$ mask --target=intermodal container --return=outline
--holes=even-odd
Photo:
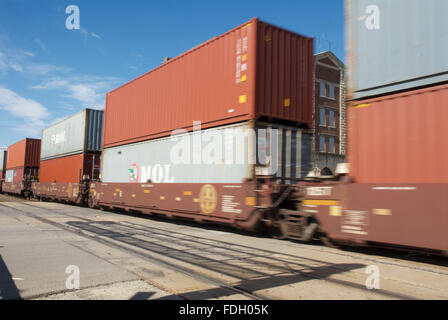
[[[6,168],[7,153],[7,149],[0,148],[0,179],[1,181],[4,177],[5,172]]]
[[[40,161],[39,182],[77,182],[81,181],[87,175],[89,178],[98,179],[99,175],[100,154],[82,153],[63,157],[46,160]]]
[[[89,152],[101,152],[102,145],[103,111],[101,110],[84,109],[84,110],[53,125],[43,130],[42,137],[41,160],[46,160],[59,157]]]
[[[357,183],[448,183],[448,139],[446,139],[446,122],[448,118],[448,85],[441,85],[423,89],[361,101],[353,101],[348,111],[348,158],[351,165],[351,173]]]
[[[358,99],[387,94],[394,92],[415,89],[419,87],[432,85],[438,83],[448,81],[448,64],[447,60],[448,52],[448,20],[446,16],[448,9],[448,0],[346,0],[346,13],[348,80],[348,98]]]
[[[41,139],[36,139],[26,138],[8,147],[6,169],[12,169],[20,167],[30,167],[37,168],[39,167],[40,157]]]
[[[312,118],[313,64],[313,39],[271,25],[254,19],[222,35],[216,37],[200,45],[110,92],[106,96],[104,135],[104,147],[107,148],[167,136],[175,129],[193,130],[193,121],[201,121],[203,129],[255,119],[283,122],[302,127],[311,126]]]
[[[266,123],[249,121],[242,123],[182,133],[170,137],[166,137],[120,146],[105,149],[102,154],[101,181],[105,183],[145,183],[149,181],[155,183],[241,183],[256,176],[275,176],[284,183],[293,183],[298,178],[304,177],[310,171],[311,135],[303,130],[296,127],[275,125]]]

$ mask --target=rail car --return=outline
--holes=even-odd
[[[6,153],[7,155],[4,165],[4,177],[1,188],[3,192],[12,194],[21,195],[28,197],[31,186],[31,182],[36,180],[38,175],[40,154],[41,140],[39,139],[25,138],[9,146]]]
[[[56,201],[87,206],[91,208],[112,210],[116,209],[172,218],[186,219],[198,222],[223,224],[250,231],[277,230],[275,234],[285,238],[307,241],[324,234],[324,230],[320,230],[316,219],[312,215],[299,213],[301,184],[280,184],[275,178],[259,176],[255,179],[238,184],[222,183],[191,184],[161,183],[104,183],[96,181],[91,181],[87,178],[79,183],[42,183],[35,181],[29,181],[20,185],[16,191],[12,192],[3,190],[4,193],[16,194],[43,201]]]
[[[86,206],[96,209],[107,210],[121,210],[201,223],[221,224],[244,230],[267,233],[278,238],[296,240],[304,242],[320,239],[325,245],[374,246],[444,255],[448,254],[446,237],[442,232],[446,226],[441,215],[440,220],[412,221],[403,228],[403,217],[408,209],[423,210],[428,196],[432,193],[434,200],[447,190],[428,189],[416,194],[415,198],[404,206],[395,200],[405,197],[409,191],[405,188],[393,191],[392,196],[387,187],[374,189],[369,185],[360,186],[352,181],[350,176],[342,174],[338,177],[312,178],[293,184],[281,184],[271,177],[262,177],[240,184],[169,184],[149,183],[143,184],[121,183],[106,183],[86,180],[78,184],[41,184],[35,181],[26,185],[29,190],[22,190],[22,194],[43,201],[49,200]],[[243,204],[231,213],[211,214],[218,205],[234,208],[236,203]],[[44,187],[54,191],[52,195],[46,191],[46,197],[39,196],[38,187]],[[440,203],[432,209],[444,210],[444,203]],[[428,228],[435,232],[431,235],[421,233]],[[218,204],[220,198],[225,201]],[[391,219],[392,213],[397,217]]]
[[[33,179],[29,178],[24,179],[24,180],[16,182],[11,182],[1,181],[1,184],[0,189],[2,193],[6,193],[6,194],[22,196],[26,198],[30,198],[31,194],[32,184]]]

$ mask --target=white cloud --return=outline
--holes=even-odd
[[[53,78],[31,88],[34,89],[56,89],[62,91],[62,96],[74,99],[80,103],[84,107],[98,109],[102,109],[104,106],[104,101],[106,92],[112,89],[116,84],[118,80],[115,78],[109,77],[87,76],[82,77],[76,77],[61,79],[63,78]]]
[[[34,86],[33,86],[30,88],[37,89],[50,89],[61,88],[65,87],[69,85],[68,81],[60,79],[51,79],[53,80],[46,81],[38,85]]]
[[[12,69],[18,72],[24,72],[23,68],[22,67],[22,66],[15,62],[11,62],[9,65]]]
[[[34,54],[30,52],[26,51],[13,50],[5,48],[0,53],[0,71],[6,72],[10,69],[19,72],[24,73],[28,76],[40,76],[58,72],[62,73],[66,73],[72,70],[66,67],[62,67],[54,65],[48,64],[44,64],[29,62],[30,58],[34,56]]]
[[[49,64],[40,64],[35,63],[31,64],[27,64],[26,68],[28,72],[34,75],[46,75],[51,73],[60,72],[64,73],[72,71],[71,70],[71,68],[66,67],[62,67]]]
[[[0,53],[0,70],[4,71],[8,69],[8,66],[5,60],[5,56],[1,51]]]
[[[86,40],[89,37],[93,37],[98,39],[102,39],[98,34],[89,32],[87,29],[83,28],[79,29],[84,36]]]
[[[15,129],[30,134],[36,134],[40,132],[45,125],[45,121],[50,115],[47,109],[42,105],[36,101],[21,96],[13,91],[3,87],[0,87],[0,109],[5,111],[16,117],[20,118],[25,121]]]
[[[34,38],[34,40],[37,44],[42,50],[47,50],[47,46],[44,44],[42,40],[38,38]]]
[[[65,115],[67,116],[58,117],[51,120],[48,124],[50,126],[51,126],[63,120],[67,119],[70,115]]]
[[[0,71],[5,72],[9,71],[8,70],[8,69],[12,69],[19,72],[23,72],[23,69],[21,65],[17,62],[17,58],[12,56],[7,52],[3,51],[4,52],[0,52]]]
[[[115,87],[119,82],[118,78],[87,75],[73,75],[72,69],[67,67],[43,63],[36,63],[33,58],[36,53],[14,47],[2,46],[0,50],[0,74],[10,72],[17,72],[21,74],[23,79],[27,81],[29,87],[39,90],[49,90],[48,94],[54,98],[54,108],[64,109],[71,113],[87,107],[97,109],[103,109],[106,93]],[[24,134],[31,135],[39,135],[42,129],[61,119],[52,119],[50,112],[53,109],[48,109],[37,101],[21,96],[17,93],[0,85],[0,114],[10,114],[18,119],[1,125],[4,130],[7,126],[11,130],[17,130]],[[33,39],[45,51],[46,45],[38,38]],[[101,39],[100,35],[88,33],[88,36]]]
[[[42,130],[44,129],[45,125],[39,126],[30,126],[29,124],[25,123],[26,124],[22,123],[17,125],[12,129],[15,131],[17,131],[24,135],[25,135],[28,137],[40,137],[41,135]]]
[[[80,101],[82,104],[87,105],[94,107],[100,99],[101,99],[100,94],[98,94],[93,86],[89,86],[84,84],[73,84],[68,87],[70,92],[69,96]]]

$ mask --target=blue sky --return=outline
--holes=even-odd
[[[343,0],[259,0],[255,1],[169,0],[160,1],[146,0],[76,0],[71,1],[57,0],[0,0],[0,147],[9,145],[26,137],[40,137],[42,129],[55,122],[87,107],[100,109],[104,107],[105,93],[158,66],[166,56],[176,56],[255,17],[284,28],[315,38],[315,52],[331,49],[344,62]],[[68,15],[65,11],[68,5],[78,5],[80,12],[80,30],[68,30],[65,25]]]

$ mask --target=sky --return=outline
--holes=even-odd
[[[41,130],[54,123],[86,108],[103,109],[106,93],[160,65],[166,56],[174,57],[208,40],[248,21],[254,17],[300,34],[315,38],[315,52],[322,52],[330,49],[344,62],[344,21],[342,0],[247,0],[243,1],[183,0],[70,0],[0,0],[0,147],[6,147],[26,137],[41,138]],[[73,12],[65,13],[69,5],[76,5],[79,9],[79,29],[68,29],[65,22]],[[70,24],[76,22],[70,18]]]

